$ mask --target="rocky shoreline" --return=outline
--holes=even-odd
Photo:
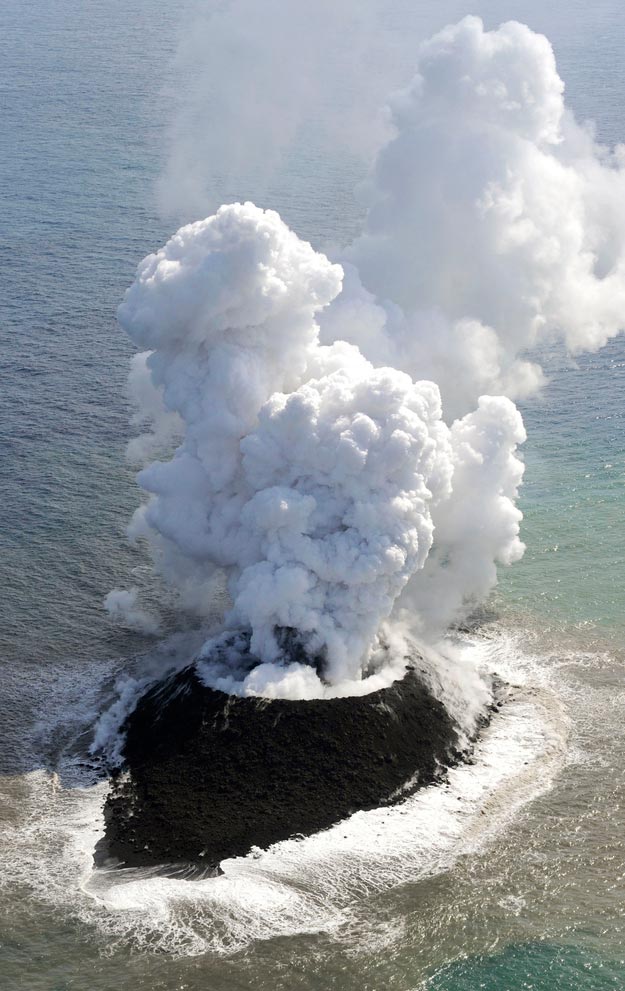
[[[105,835],[96,852],[96,864],[188,870],[192,873],[219,873],[221,861],[299,834],[307,835],[329,827],[355,812],[394,803],[439,778],[446,768],[461,759],[458,730],[442,704],[435,699],[414,668],[388,688],[360,697],[292,701],[231,696],[203,685],[192,664],[149,689],[126,721],[123,766],[112,771],[111,789],[105,807]]]

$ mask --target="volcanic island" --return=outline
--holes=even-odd
[[[220,874],[223,861],[295,836],[305,836],[328,828],[358,811],[396,804],[425,786],[443,779],[447,769],[466,756],[458,726],[428,686],[417,656],[407,660],[405,675],[385,688],[364,695],[318,699],[273,699],[232,695],[205,685],[194,662],[149,687],[123,725],[124,741],[121,764],[110,769],[111,785],[104,809],[105,833],[96,850],[96,865],[158,868],[191,876]]]

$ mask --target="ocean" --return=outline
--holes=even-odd
[[[625,987],[625,832],[623,582],[625,570],[623,396],[625,345],[621,336],[600,351],[574,360],[554,348],[543,356],[550,381],[537,397],[520,404],[528,433],[522,494],[524,559],[502,574],[477,632],[458,635],[456,648],[480,659],[514,686],[513,699],[480,743],[473,763],[453,770],[447,786],[426,790],[392,811],[359,814],[342,827],[233,862],[223,879],[193,881],[93,873],[91,859],[104,792],[86,752],[98,714],[114,701],[119,677],[141,674],[168,657],[190,656],[199,641],[189,619],[170,611],[160,640],[113,627],[102,605],[111,588],[137,584],[148,601],[159,602],[159,589],[142,550],[129,545],[124,530],[139,499],[133,473],[123,455],[130,432],[126,379],[132,347],[116,323],[115,311],[141,257],[164,242],[179,223],[160,209],[158,195],[175,101],[189,84],[175,56],[196,5],[84,0],[6,0],[0,10],[0,86],[3,126],[0,134],[2,390],[0,394],[2,590],[0,636],[0,985],[8,991],[111,991],[115,989],[334,989],[599,991]],[[397,45],[392,67],[379,65],[380,84],[406,82],[417,42],[465,13],[479,13],[489,28],[512,16],[549,35],[569,102],[580,119],[594,119],[601,142],[625,141],[623,10],[615,1],[552,3],[392,1],[385,12],[385,29]],[[363,212],[353,191],[366,175],[361,157],[329,152],[316,127],[299,128],[289,155],[261,181],[252,168],[226,180],[206,165],[211,203],[247,196],[279,210],[289,225],[320,249],[350,241]]]

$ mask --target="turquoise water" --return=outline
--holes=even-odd
[[[622,594],[625,541],[622,524],[625,492],[625,455],[623,394],[625,390],[625,353],[622,340],[618,338],[597,354],[582,356],[576,360],[552,354],[548,366],[551,380],[544,394],[521,407],[529,438],[524,448],[526,470],[520,505],[524,512],[523,537],[528,549],[519,565],[502,573],[498,592],[506,604],[536,615],[544,624],[565,624],[587,637],[595,633],[622,644],[625,620]]]
[[[146,919],[121,926],[121,906],[92,909],[62,865],[67,842],[53,825],[63,815],[77,815],[81,768],[67,771],[68,746],[110,696],[112,681],[154,643],[111,627],[101,603],[110,588],[136,583],[157,598],[144,558],[123,537],[138,495],[122,454],[128,434],[125,383],[130,347],[115,324],[114,312],[139,258],[166,238],[176,221],[158,214],[155,184],[164,167],[172,90],[186,91],[173,60],[191,5],[66,0],[7,2],[0,9],[0,89],[4,111],[0,138],[1,262],[0,525],[0,711],[2,715],[0,758],[0,983],[9,990],[193,988],[487,989],[599,989],[625,986],[622,908],[625,893],[622,646],[625,555],[623,401],[625,346],[620,338],[599,354],[572,361],[559,354],[549,356],[550,385],[523,410],[529,435],[523,495],[525,559],[503,575],[492,605],[497,664],[514,654],[526,686],[539,694],[553,722],[568,723],[567,752],[544,772],[553,784],[515,814],[486,846],[473,845],[429,877],[414,876],[378,890],[372,881],[344,894],[349,906],[319,929],[277,930],[218,953],[191,935],[203,910],[190,900],[166,916],[157,901],[143,909]],[[620,4],[532,3],[396,2],[388,4],[385,27],[398,44],[391,82],[406,79],[415,40],[468,11],[482,13],[490,25],[514,15],[552,37],[569,100],[581,117],[594,117],[604,141],[625,140],[625,63],[620,46],[625,20]],[[286,164],[259,190],[245,173],[234,182],[214,178],[213,196],[251,196],[279,209],[297,231],[318,246],[345,241],[357,228],[361,208],[350,192],[364,174],[358,159],[333,158],[303,131]],[[219,950],[230,921],[220,916],[210,932]],[[184,618],[171,616],[171,629],[184,628]]]
[[[505,988],[517,988],[529,991],[551,991],[554,987],[562,991],[574,991],[581,987],[594,991],[622,987],[623,960],[606,961],[591,953],[585,953],[572,947],[540,944],[530,944],[507,948],[500,954],[460,962],[442,970],[426,986],[433,991],[473,991],[477,988],[487,991],[501,991]]]

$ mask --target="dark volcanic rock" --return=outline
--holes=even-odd
[[[457,732],[444,707],[430,693],[413,670],[390,687],[366,696],[304,701],[272,700],[234,697],[203,686],[192,665],[146,692],[125,725],[124,769],[115,775],[105,810],[106,833],[97,853],[98,862],[111,859],[131,866],[182,864],[215,871],[223,859],[247,853],[252,846],[264,847],[295,834],[308,834],[328,827],[355,811],[390,803],[435,780],[442,767],[457,760]]]

